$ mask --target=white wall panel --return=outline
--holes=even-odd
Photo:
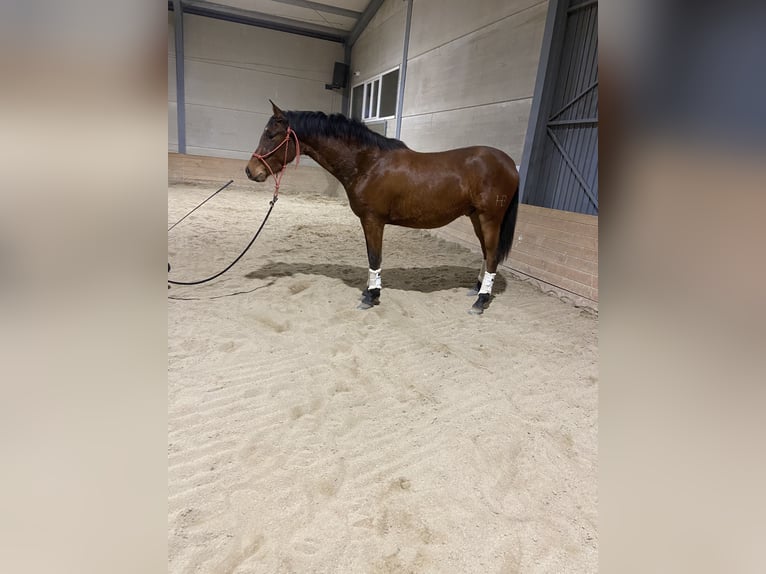
[[[408,146],[417,151],[440,151],[472,145],[488,145],[505,151],[519,164],[521,160],[526,129],[531,106],[531,99],[521,100],[449,111],[438,112],[403,118],[401,134],[401,138]]]
[[[271,114],[270,98],[284,109],[320,110],[329,113],[341,111],[342,95],[325,89],[325,83],[331,83],[334,63],[343,60],[343,48],[341,44],[250,26],[185,14],[184,25],[186,124],[187,153],[236,158],[248,158],[257,144],[262,129]],[[177,149],[177,136],[175,112],[175,68],[172,15],[169,15],[168,26],[169,67],[168,72],[168,119],[169,149]]]
[[[174,25],[174,13],[168,11],[168,54],[174,56],[175,54],[175,48]]]
[[[447,110],[532,97],[533,93],[547,8],[547,4],[539,4],[534,7],[480,29],[409,60],[404,105],[404,116],[439,110]]]
[[[168,150],[176,152],[178,151],[177,122],[177,109],[175,101],[169,102],[168,103]]]
[[[176,102],[177,100],[176,70],[176,60],[174,55],[168,57],[168,101]]]
[[[470,145],[489,145],[504,150],[520,164],[535,84],[548,5],[548,0],[414,0],[403,108],[401,139],[415,150],[434,151]],[[352,70],[359,69],[362,73],[353,83],[366,79],[401,62],[407,3],[401,0],[387,0],[352,50]],[[387,124],[387,135],[394,136],[395,119]]]
[[[401,0],[386,0],[379,9],[376,15],[370,22],[353,47],[351,71],[359,71],[360,75],[355,78],[352,74],[351,81],[352,86],[401,64],[406,12],[406,4]]]
[[[409,49],[409,57],[414,58],[429,50],[476,31],[482,27],[501,21],[508,16],[520,13],[532,6],[542,4],[546,6],[548,0],[414,0]]]

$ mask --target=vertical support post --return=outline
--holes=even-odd
[[[185,100],[184,61],[183,10],[181,0],[173,0],[175,43],[176,77],[177,122],[178,153],[185,154],[186,150]]]
[[[562,36],[561,32],[566,19],[566,11],[569,4],[568,0],[550,0],[549,2],[534,91],[521,163],[519,190],[520,194],[519,201],[521,203],[526,193],[526,186],[535,184],[540,161],[540,155],[546,131],[547,115],[552,95],[552,89],[547,89],[555,79],[558,69],[558,54],[561,48]]]
[[[407,7],[404,38],[402,58],[399,74],[399,81],[396,116],[396,125],[395,138],[400,140],[404,92],[405,86],[407,65],[410,30],[411,26],[413,0],[406,0]]]
[[[351,65],[351,58],[352,46],[347,40],[344,44],[344,62],[348,67],[348,75],[346,85],[343,90],[342,105],[341,112],[348,117],[351,117],[350,98],[352,76]]]

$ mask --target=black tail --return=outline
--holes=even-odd
[[[500,264],[506,259],[510,252],[513,243],[519,203],[519,189],[518,187],[511,201],[511,204],[505,213],[501,226],[497,252],[497,263]]]

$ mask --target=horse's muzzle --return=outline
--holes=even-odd
[[[247,176],[250,180],[258,182],[263,182],[267,179],[267,174],[263,172],[258,172],[257,174],[253,174],[248,165],[245,170]]]

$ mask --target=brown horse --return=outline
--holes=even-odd
[[[371,131],[361,123],[338,114],[328,116],[320,112],[292,111],[283,112],[272,101],[273,113],[245,170],[251,180],[263,183],[269,174],[276,176],[299,152],[308,155],[338,179],[346,190],[351,208],[361,221],[366,241],[369,266],[369,280],[359,308],[369,308],[379,303],[381,284],[382,241],[384,226],[390,224],[414,228],[434,228],[443,226],[461,216],[469,216],[485,257],[475,290],[479,295],[470,312],[480,314],[489,304],[497,267],[508,255],[513,241],[519,198],[519,176],[514,161],[504,152],[490,147],[476,146],[435,153],[421,153],[411,150],[401,141],[384,137]]]

